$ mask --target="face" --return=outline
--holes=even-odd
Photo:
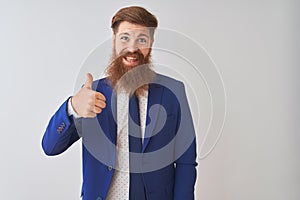
[[[114,36],[115,48],[115,54],[117,57],[125,53],[134,53],[138,51],[139,51],[143,54],[144,58],[150,53],[150,49],[152,45],[153,42],[150,37],[150,33],[148,28],[140,25],[130,23],[126,21],[124,21],[119,24],[118,31]],[[132,67],[137,66],[139,63],[141,58],[137,56],[134,54],[130,54],[124,57],[123,56],[122,61],[125,66]]]

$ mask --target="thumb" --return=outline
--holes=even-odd
[[[91,89],[92,88],[93,76],[89,73],[86,74],[87,78],[86,81],[84,85],[84,87]]]

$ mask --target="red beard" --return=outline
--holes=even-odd
[[[134,94],[138,96],[143,94],[144,90],[148,90],[148,84],[152,82],[155,77],[155,73],[152,69],[150,58],[150,52],[145,58],[139,49],[138,51],[132,53],[130,52],[121,52],[119,56],[113,55],[110,64],[107,69],[107,78],[111,86],[117,91],[122,88],[126,90],[130,95]],[[133,65],[127,65],[123,63],[126,62]]]

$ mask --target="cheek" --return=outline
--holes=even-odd
[[[140,49],[144,57],[146,57],[149,53],[149,48],[143,48],[145,49]]]
[[[115,54],[118,55],[125,49],[125,45],[119,44],[121,43],[115,43]]]

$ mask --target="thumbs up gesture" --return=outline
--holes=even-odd
[[[102,93],[98,92],[92,90],[92,85],[93,79],[92,75],[88,72],[86,81],[83,87],[80,89],[78,93],[71,98],[71,103],[74,110],[79,116],[86,118],[92,118],[96,117],[96,115],[102,112],[102,109],[106,107],[106,103],[105,102],[106,98],[105,97]]]

